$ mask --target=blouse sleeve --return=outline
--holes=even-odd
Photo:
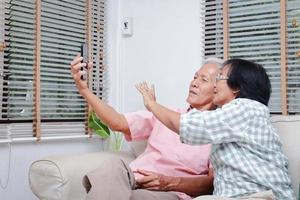
[[[183,143],[191,144],[195,145],[204,144],[215,144],[235,142],[240,141],[240,142],[244,141],[246,136],[245,132],[247,128],[247,122],[250,117],[250,112],[247,112],[247,106],[245,106],[238,101],[234,100],[233,101],[225,105],[221,108],[211,111],[201,111],[193,109],[193,110],[185,114],[182,114],[180,120],[180,138]]]
[[[154,115],[150,112],[146,111],[137,111],[139,112],[134,112],[125,114],[125,117],[128,123],[128,124],[131,134],[130,136],[126,136],[125,134],[125,139],[128,141],[133,141],[144,140],[148,139],[153,129],[154,123],[155,123],[155,119]]]

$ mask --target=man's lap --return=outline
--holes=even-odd
[[[89,172],[83,179],[83,185],[88,193],[86,198],[90,200],[99,199],[115,199],[114,196],[119,199],[142,200],[154,200],[158,199],[171,200],[179,200],[178,196],[174,192],[169,192],[153,191],[142,189],[135,189],[135,183],[134,176],[129,166],[122,159],[118,158],[110,158],[98,168],[93,171]]]

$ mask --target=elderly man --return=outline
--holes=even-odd
[[[213,189],[213,174],[209,166],[210,145],[192,146],[180,143],[179,135],[175,134],[156,119],[151,112],[145,111],[123,114],[118,113],[111,107],[102,101],[89,90],[86,82],[79,78],[86,72],[79,70],[83,67],[86,67],[86,63],[81,63],[83,57],[77,56],[71,63],[71,72],[79,92],[91,106],[104,123],[108,125],[110,129],[124,133],[126,140],[129,141],[148,140],[147,146],[144,152],[137,158],[129,164],[118,158],[113,157],[97,169],[87,174],[84,181],[88,193],[86,199],[97,200],[127,200],[131,199],[136,200],[154,200],[158,199],[175,200],[182,199],[186,200],[199,195],[210,194]],[[190,106],[188,110],[176,110],[182,112],[188,112],[190,108],[202,110],[208,110],[215,109],[215,105],[212,102],[214,95],[214,81],[222,61],[216,58],[206,59],[203,65],[195,74],[190,84],[187,100]],[[87,66],[91,67],[91,62]]]

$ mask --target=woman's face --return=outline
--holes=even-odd
[[[200,110],[205,110],[210,109],[215,106],[212,103],[214,96],[214,89],[215,77],[218,72],[218,66],[214,64],[209,63],[204,65],[195,73],[195,74],[193,79],[190,84],[188,98],[187,96],[187,101],[192,107],[197,109]]]
[[[213,103],[218,106],[221,106],[231,101],[236,98],[238,91],[234,91],[228,86],[227,81],[229,74],[228,75],[230,68],[229,66],[225,66],[220,72],[217,76],[215,82],[215,88],[214,93],[215,91],[215,96],[213,100]]]

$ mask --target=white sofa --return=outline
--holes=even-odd
[[[142,152],[145,147],[145,142],[141,143],[132,143],[128,152],[101,152],[78,155],[51,156],[35,161],[31,166],[29,170],[29,179],[31,190],[39,199],[48,200],[81,200],[85,199],[86,192],[82,185],[82,179],[85,174],[93,169],[97,168],[98,164],[104,161],[111,156],[120,156],[129,162]],[[293,187],[299,199],[300,165],[300,116],[272,116],[272,121],[280,136],[283,144],[283,149],[289,160],[289,170],[292,180]]]

